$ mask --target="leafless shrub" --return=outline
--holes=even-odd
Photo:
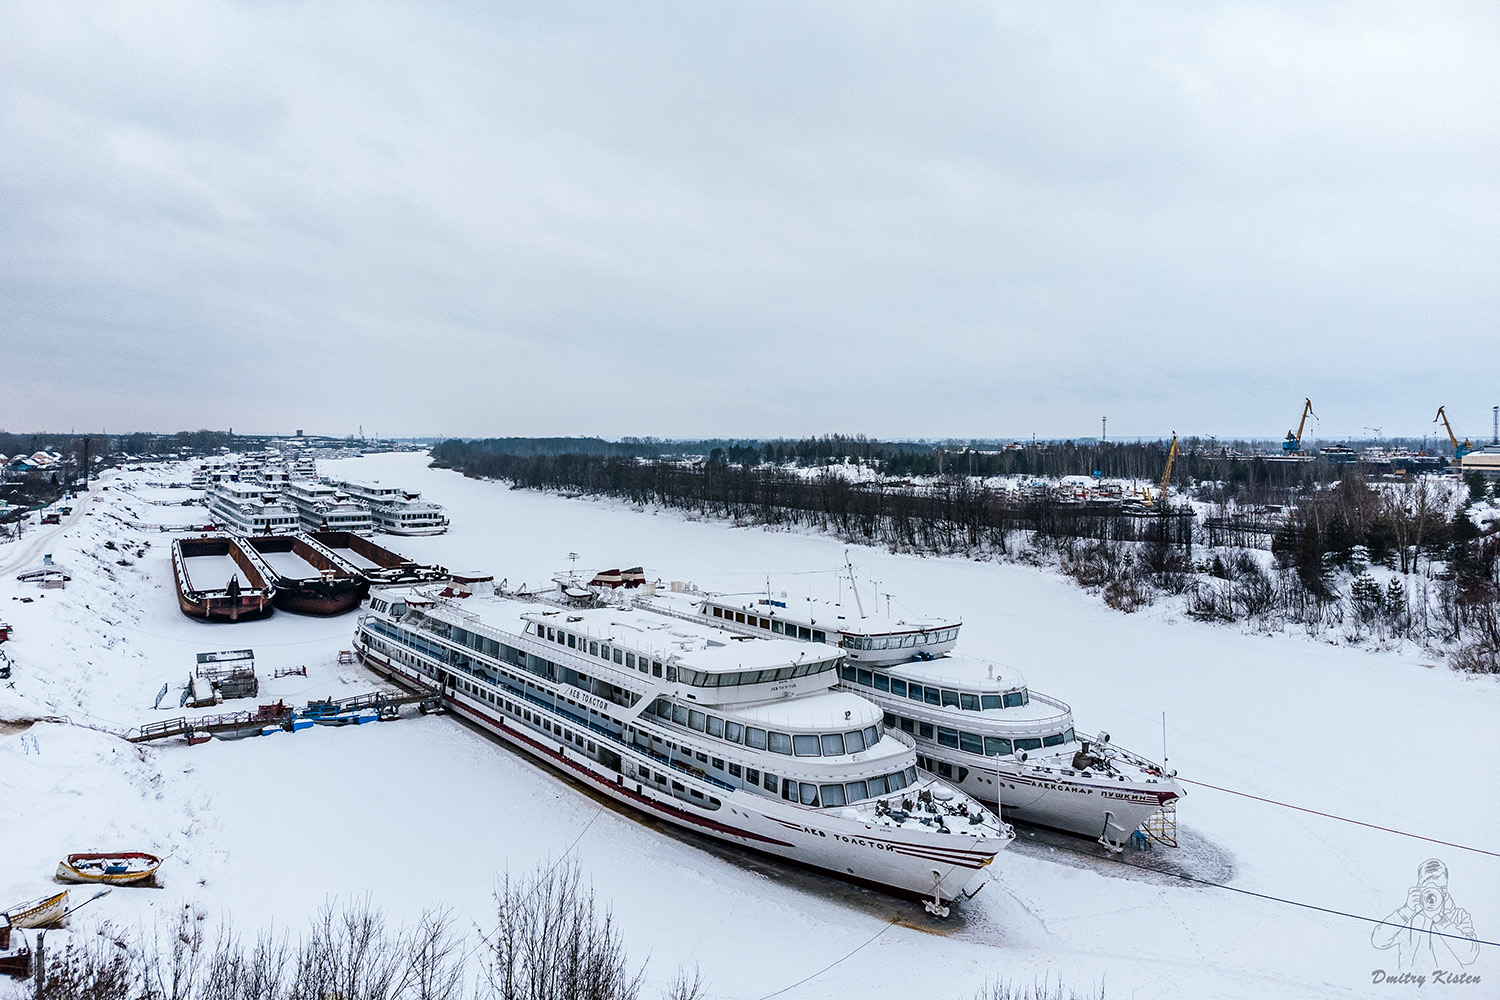
[[[1102,988],[1096,992],[1081,993],[1074,989],[1065,987],[1060,983],[1053,984],[1048,979],[1026,986],[1015,984],[1005,980],[996,979],[980,989],[975,995],[975,1000],[1105,1000]]]
[[[1500,649],[1486,640],[1476,640],[1460,645],[1450,656],[1450,663],[1453,668],[1462,672],[1476,674],[1493,674],[1500,673]]]
[[[620,933],[608,908],[599,916],[592,891],[583,889],[577,865],[570,862],[516,881],[507,875],[494,894],[497,921],[492,932],[484,936],[484,975],[495,1000],[634,1000],[640,993],[644,969],[629,970]]]

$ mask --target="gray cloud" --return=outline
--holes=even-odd
[[[1282,6],[580,5],[506,11],[485,5],[166,4],[12,5],[0,14],[0,342],[7,360],[0,426],[379,430],[389,433],[796,434],[840,429],[883,435],[1089,435],[1106,412],[1116,433],[1279,434],[1311,394],[1327,434],[1424,431],[1440,401],[1476,437],[1488,422],[1500,252],[1497,18],[1486,6]]]

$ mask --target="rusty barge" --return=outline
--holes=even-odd
[[[273,613],[274,588],[267,573],[228,538],[218,537],[176,538],[172,545],[172,558],[180,609],[190,617],[213,622],[234,622],[266,618]]]
[[[341,614],[356,608],[368,592],[370,585],[357,566],[307,535],[301,534],[237,536],[232,540],[236,548],[250,561],[260,567],[272,582],[274,604],[278,609],[299,614],[330,616]]]
[[[360,574],[371,584],[390,585],[429,582],[448,578],[449,572],[442,566],[419,564],[360,535],[350,531],[318,531],[310,533],[310,537],[356,566]]]

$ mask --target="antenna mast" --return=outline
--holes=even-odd
[[[851,590],[854,596],[861,618],[865,617],[865,615],[855,579],[852,564],[849,559],[847,548],[846,551],[846,568],[848,569],[851,586]]]

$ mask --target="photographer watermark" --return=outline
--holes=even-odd
[[[1478,958],[1480,946],[1469,912],[1456,904],[1448,891],[1448,868],[1438,859],[1429,859],[1418,866],[1416,884],[1408,889],[1404,903],[1373,929],[1370,942],[1376,949],[1396,951],[1396,970],[1376,969],[1372,971],[1373,983],[1425,985],[1429,982],[1444,985],[1481,983],[1480,976],[1465,970]]]

